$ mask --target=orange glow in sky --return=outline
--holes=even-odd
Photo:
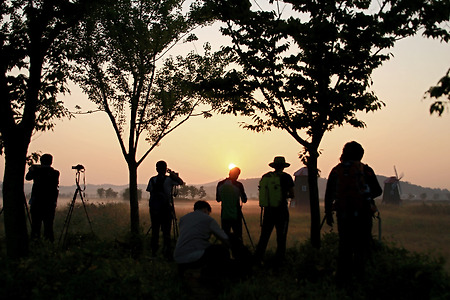
[[[392,50],[393,58],[374,72],[372,90],[387,105],[377,112],[359,115],[368,127],[364,129],[356,129],[347,125],[326,133],[320,146],[321,152],[318,164],[322,177],[327,177],[332,167],[338,163],[343,144],[354,139],[363,145],[365,151],[363,162],[370,164],[378,175],[394,176],[394,164],[399,173],[404,173],[403,180],[426,187],[450,189],[450,140],[448,136],[450,129],[450,114],[446,111],[441,118],[429,115],[430,100],[422,98],[429,87],[436,84],[450,66],[450,45],[418,36],[399,41]],[[284,170],[291,175],[303,166],[297,155],[303,148],[286,132],[277,129],[264,133],[253,133],[242,128],[239,122],[251,122],[250,118],[218,115],[208,119],[200,117],[192,118],[163,139],[158,147],[154,149],[138,169],[138,183],[145,184],[151,176],[156,174],[155,165],[158,160],[165,160],[169,168],[179,173],[181,178],[188,184],[204,184],[228,177],[227,167],[236,164],[241,170],[240,179],[258,178],[271,169],[268,164],[277,156],[284,156],[291,166]],[[71,120],[58,121],[54,131],[39,133],[33,137],[29,152],[53,153],[54,167],[61,171],[61,185],[73,185],[75,181],[72,166],[80,163],[86,167],[86,182],[93,184],[128,184],[127,166],[108,118],[103,112],[89,115],[81,115]],[[215,50],[223,44],[217,40],[217,26],[203,29],[198,41],[180,46],[189,50],[201,49],[202,44],[209,40]],[[85,109],[95,108],[77,87],[71,87],[72,93],[61,98],[72,111],[77,104]],[[4,171],[4,157],[0,162],[0,172]],[[145,143],[142,139],[140,145],[142,154]]]

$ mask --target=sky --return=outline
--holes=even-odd
[[[394,176],[394,165],[404,180],[425,187],[450,189],[450,140],[448,136],[450,129],[450,115],[447,110],[442,117],[429,114],[430,99],[423,99],[426,90],[437,83],[450,67],[450,45],[418,36],[399,41],[392,50],[394,57],[374,72],[372,90],[387,105],[377,112],[358,114],[368,127],[358,130],[347,125],[326,133],[320,147],[322,152],[318,164],[322,177],[327,177],[332,167],[337,164],[344,143],[354,140],[361,143],[365,150],[363,161],[371,166],[378,175]],[[228,166],[231,162],[241,168],[241,178],[257,178],[272,169],[268,166],[275,156],[284,156],[291,166],[284,170],[291,175],[303,166],[297,155],[303,149],[287,132],[276,130],[264,133],[255,133],[241,128],[239,124],[251,120],[241,117],[219,115],[208,119],[200,117],[192,118],[162,140],[159,146],[154,149],[138,169],[138,183],[145,184],[151,176],[156,175],[155,162],[165,159],[169,168],[178,172],[188,185],[209,183],[224,178],[228,175]],[[128,183],[128,170],[107,115],[100,112],[94,114],[82,115],[70,120],[58,120],[54,130],[35,134],[30,145],[29,152],[51,153],[54,157],[53,166],[61,172],[60,185],[71,185],[75,183],[75,172],[70,167],[81,163],[86,169],[85,175],[87,184],[115,184],[120,185]],[[185,50],[201,49],[203,42],[208,41],[216,48],[224,42],[217,31],[218,25],[199,31],[199,41],[181,46]],[[71,94],[61,97],[71,111],[78,105],[85,109],[93,107],[79,88],[71,85]],[[0,172],[4,171],[4,156],[0,162]],[[141,148],[146,143],[141,140]]]

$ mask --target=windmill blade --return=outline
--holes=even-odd
[[[394,164],[395,178],[396,176],[397,180],[399,180],[398,174],[396,168]]]

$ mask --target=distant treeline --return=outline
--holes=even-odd
[[[206,197],[206,192],[203,186],[201,186],[198,188],[194,186],[184,185],[178,187],[173,191],[174,197],[181,198],[189,198],[193,200],[196,199],[202,199]],[[119,195],[119,192],[115,191],[111,188],[106,189],[104,188],[97,188],[97,198],[106,199],[117,199]],[[125,200],[130,200],[130,195],[129,188],[125,188],[120,194],[120,197]],[[143,195],[142,189],[138,189],[138,200],[142,200],[142,193]]]

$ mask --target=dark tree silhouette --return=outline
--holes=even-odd
[[[235,62],[241,67],[230,72],[224,81],[226,87],[218,97],[223,96],[229,105],[219,109],[225,113],[240,113],[251,117],[253,122],[246,124],[246,128],[257,132],[278,128],[287,132],[304,148],[299,157],[308,166],[311,216],[311,242],[315,247],[320,247],[320,215],[317,180],[317,164],[320,151],[320,144],[326,132],[345,124],[360,128],[366,127],[357,112],[376,111],[384,105],[370,89],[372,72],[390,58],[389,50],[397,40],[413,35],[423,28],[432,30],[435,23],[448,19],[448,14],[435,13],[437,9],[448,9],[449,1],[428,1],[402,0],[390,1],[302,0],[269,1],[273,10],[262,10],[259,5],[251,8],[251,1],[233,0],[216,0],[215,12],[225,24],[222,28],[223,34],[232,38],[233,46],[226,48],[237,57]]]
[[[101,188],[97,189],[97,194],[99,198],[103,198],[105,195],[106,190],[104,188]]]
[[[197,110],[205,99],[197,87],[199,83],[216,73],[220,74],[222,66],[218,56],[210,53],[210,48],[206,45],[204,56],[192,52],[185,57],[167,58],[163,63],[161,59],[173,45],[186,37],[188,41],[195,38],[187,34],[195,27],[205,23],[208,15],[201,5],[203,1],[193,1],[187,12],[182,10],[182,0],[166,0],[158,1],[142,0],[136,1],[121,0],[113,1],[98,12],[99,18],[90,23],[90,19],[84,24],[82,41],[79,45],[79,62],[75,78],[91,101],[97,104],[99,110],[107,114],[117,138],[120,148],[129,170],[130,212],[131,233],[138,238],[140,231],[137,180],[138,167],[163,138],[194,115],[210,115]],[[139,147],[143,138],[147,142],[147,146]]]
[[[38,131],[43,131],[53,128],[55,119],[68,116],[68,113],[56,96],[67,91],[66,81],[68,77],[68,56],[71,48],[69,35],[74,27],[94,3],[87,0],[29,0],[0,1],[0,153],[5,153],[5,165],[3,187],[4,218],[7,254],[12,257],[21,257],[28,253],[28,240],[24,209],[25,196],[23,188],[27,154],[32,134]]]
[[[432,87],[427,91],[427,95],[432,98],[437,99],[430,105],[430,114],[437,113],[441,117],[445,109],[448,105],[450,100],[450,70],[440,79],[437,85]]]

